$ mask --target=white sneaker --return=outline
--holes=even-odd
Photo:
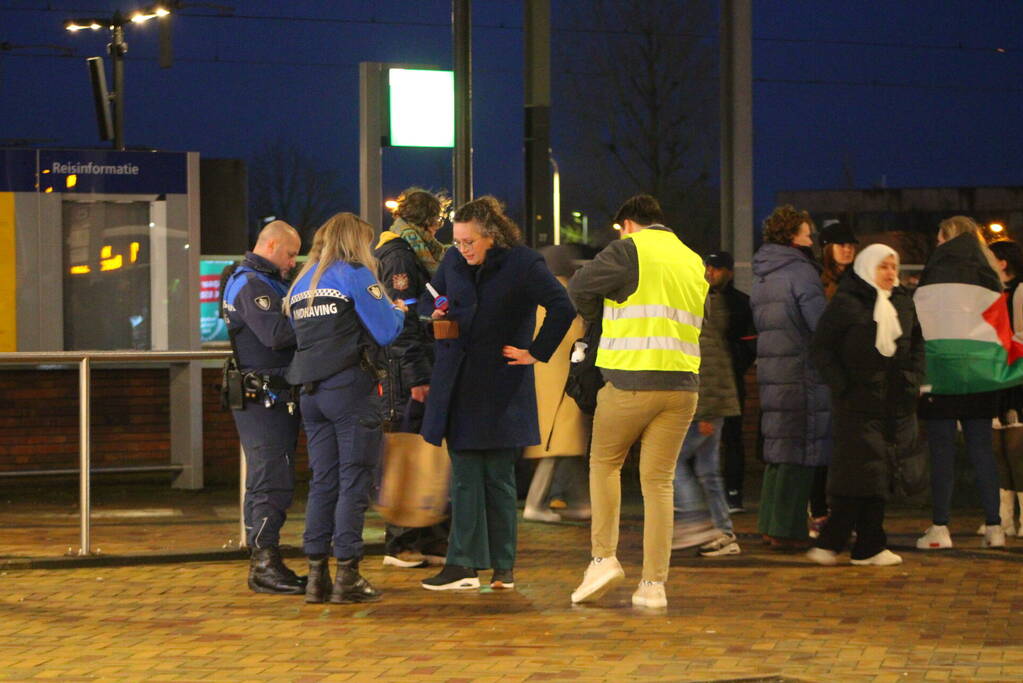
[[[889,550],[885,549],[880,552],[868,558],[862,559],[852,559],[850,564],[861,566],[894,566],[902,563],[902,557]]]
[[[632,596],[632,604],[637,607],[654,608],[663,608],[667,606],[667,602],[665,593],[664,582],[646,581],[640,581],[639,586]]]
[[[827,549],[814,547],[807,551],[806,558],[820,565],[827,566],[834,566],[838,564],[837,553]]]
[[[928,528],[923,536],[917,539],[916,544],[916,548],[927,550],[942,549],[953,548],[953,543],[947,525],[933,525]]]
[[[1003,516],[1003,521],[1001,524],[1001,529],[1006,537],[1013,537],[1017,536],[1017,530],[1012,520],[1006,523]],[[987,525],[981,524],[978,528],[976,534],[979,536],[986,536]]]
[[[562,519],[559,514],[549,510],[542,510],[537,508],[525,507],[523,513],[523,519],[529,521],[546,522],[550,523],[555,522],[560,522]]]
[[[417,568],[426,567],[428,563],[424,555],[416,551],[408,550],[393,554],[385,554],[382,561],[383,566],[391,566],[401,568]]]
[[[741,550],[734,533],[724,533],[713,540],[705,544],[700,546],[699,551],[700,555],[706,557],[712,557],[741,554]]]
[[[625,573],[615,556],[600,558],[594,557],[586,570],[582,582],[572,594],[571,599],[573,604],[596,600],[603,596],[606,592],[625,577]]]
[[[1001,526],[987,526],[984,537],[981,543],[982,547],[995,548],[1005,548],[1005,533]]]

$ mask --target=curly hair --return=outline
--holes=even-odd
[[[763,242],[791,245],[793,239],[798,233],[802,224],[807,223],[813,231],[814,223],[808,211],[798,211],[791,205],[783,205],[775,208],[770,215],[763,222]]]
[[[409,224],[422,228],[427,228],[440,217],[442,218],[450,203],[450,199],[442,194],[436,194],[418,187],[411,187],[404,190],[398,197],[396,201],[396,207],[390,211],[393,217],[402,219]]]
[[[493,238],[495,246],[510,247],[521,243],[521,230],[504,212],[504,205],[493,196],[485,195],[464,204],[456,210],[453,220],[460,223],[474,221],[478,223],[480,234],[485,237]]]

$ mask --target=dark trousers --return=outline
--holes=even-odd
[[[279,545],[280,531],[293,498],[294,484],[294,461],[299,425],[299,417],[288,413],[284,403],[266,409],[261,402],[249,401],[243,410],[232,411],[245,456],[247,473],[243,510],[246,533],[246,541],[250,548],[261,548]]]
[[[517,523],[515,463],[519,449],[494,449],[490,450],[449,450],[452,463],[452,520],[446,564],[481,569],[513,569],[515,560]]]
[[[932,518],[935,525],[947,525],[949,521],[954,478],[954,464],[956,448],[956,419],[927,419],[926,425],[931,461],[931,476],[933,509]],[[992,427],[990,418],[960,419],[963,430],[966,452],[975,470],[976,482],[985,516],[985,525],[996,526],[1000,524],[998,477],[993,451]]]
[[[307,555],[328,554],[332,547],[334,556],[342,559],[361,558],[363,550],[363,532],[365,512],[368,505],[376,467],[380,459],[381,439],[379,407],[375,396],[376,380],[359,367],[353,367],[342,371],[320,382],[312,395],[303,391],[301,402],[303,421],[307,437],[311,475],[307,505],[304,549]]]
[[[853,531],[857,534],[856,541],[851,550],[851,558],[859,560],[875,556],[887,547],[887,539],[883,526],[885,503],[884,498],[874,497],[858,497],[832,496],[830,516],[821,531],[816,543],[818,547],[837,552],[843,551]]]
[[[721,457],[722,461],[725,487],[729,502],[741,505],[743,493],[745,460],[743,440],[743,415],[738,415],[725,418],[721,434]]]
[[[810,503],[810,515],[815,519],[828,516],[829,510],[827,495],[827,476],[828,470],[827,466],[814,467],[814,477],[810,494],[809,505]]]

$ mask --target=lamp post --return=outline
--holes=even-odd
[[[124,58],[127,52],[124,29],[128,23],[140,24],[154,18],[161,18],[170,15],[170,10],[158,5],[134,12],[127,18],[119,11],[115,11],[111,18],[105,20],[95,18],[73,19],[65,22],[65,29],[73,33],[86,29],[97,31],[106,27],[111,33],[111,41],[108,45],[108,51],[113,63],[113,80],[114,89],[112,93],[101,93],[100,97],[105,97],[113,103],[113,147],[118,150],[124,150]]]

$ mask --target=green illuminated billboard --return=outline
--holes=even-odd
[[[390,68],[388,72],[388,93],[390,126],[388,143],[392,146],[423,147],[454,147],[454,75],[452,71],[420,69]]]

